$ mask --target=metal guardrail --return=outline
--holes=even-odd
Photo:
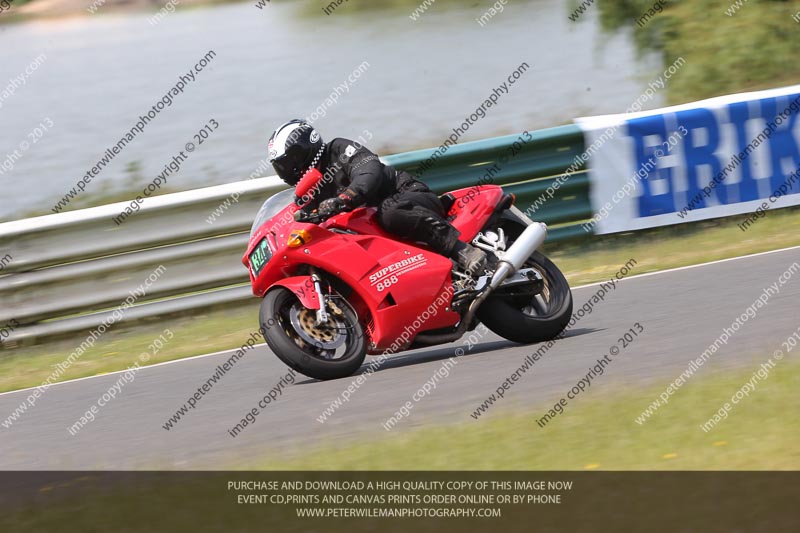
[[[501,170],[492,177],[494,184],[503,186],[504,190],[517,195],[517,206],[524,210],[543,194],[558,177],[562,175],[585,150],[583,133],[578,126],[569,125],[530,132],[534,139],[523,145],[518,153],[510,156],[509,147],[521,137],[517,134],[467,143],[451,147],[421,178],[438,193],[475,185],[493,164],[497,163]],[[548,243],[586,234],[579,223],[589,219],[593,216],[589,196],[589,179],[585,167],[581,165],[571,177],[556,190],[554,196],[538,208],[533,217],[550,225]],[[384,159],[395,167],[415,173],[416,169],[435,152],[435,148],[389,156]],[[509,161],[502,165],[498,162],[504,156],[509,157]]]
[[[13,347],[33,339],[91,330],[102,323],[160,264],[166,268],[161,276],[117,322],[130,322],[252,299],[248,275],[241,263],[253,218],[265,198],[287,187],[275,176],[147,198],[137,211],[118,227],[112,220],[130,204],[125,202],[0,224],[0,258],[5,258],[0,276],[0,327],[13,320],[19,324],[4,341],[3,347]],[[517,204],[525,210],[584,150],[583,136],[578,126],[565,126],[532,132],[533,141],[528,143],[492,176],[492,182],[517,195]],[[421,178],[439,193],[476,184],[490,167],[501,159],[519,136],[513,135],[452,146]],[[549,240],[559,240],[583,233],[578,223],[591,217],[587,176],[582,168],[539,209],[533,217],[553,225]],[[384,161],[412,173],[435,152],[434,148],[384,157]],[[227,201],[228,205],[211,225],[206,220]]]

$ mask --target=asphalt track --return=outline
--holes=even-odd
[[[143,368],[111,403],[102,408],[94,421],[73,436],[66,430],[120,378],[118,373],[53,385],[10,429],[0,427],[0,470],[77,469],[223,469],[253,465],[268,455],[280,457],[319,442],[338,442],[370,436],[396,436],[415,427],[461,422],[478,424],[507,410],[527,409],[540,416],[546,404],[564,395],[632,324],[639,321],[646,330],[569,408],[578,409],[607,393],[623,387],[636,391],[649,385],[666,386],[695,358],[794,262],[800,263],[800,247],[638,277],[635,269],[538,362],[506,393],[505,398],[477,421],[469,416],[538,346],[517,346],[490,333],[464,355],[430,394],[414,405],[410,415],[388,433],[381,424],[405,403],[464,342],[395,355],[376,372],[323,424],[316,419],[356,378],[319,382],[300,376],[235,439],[228,432],[289,370],[263,345],[245,355],[169,432],[161,426],[233,353],[227,352]],[[800,325],[797,311],[800,294],[800,276],[797,272],[692,379],[699,379],[729,367],[755,368],[781,346],[780,342]],[[31,392],[19,391],[0,395],[0,419],[5,419]],[[576,310],[599,289],[595,285],[574,289]],[[640,405],[645,408],[653,398],[643,392]]]

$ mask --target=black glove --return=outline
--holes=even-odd
[[[329,217],[337,214],[341,212],[345,209],[345,204],[344,200],[338,197],[327,199],[320,203],[318,210],[319,214],[324,217]]]
[[[348,211],[353,209],[356,193],[348,189],[337,197],[324,200],[320,204],[318,210],[319,214],[324,217],[329,217],[335,215],[344,211]]]

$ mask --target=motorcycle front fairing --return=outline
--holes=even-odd
[[[279,210],[272,205],[273,217],[264,221],[253,233],[243,262],[249,269],[254,295],[261,297],[273,286],[294,275],[301,265],[310,265],[340,279],[352,288],[370,314],[365,323],[370,340],[369,351],[375,354],[387,349],[395,350],[407,346],[419,332],[454,326],[461,317],[450,308],[453,291],[451,277],[452,262],[442,256],[431,251],[391,238],[377,223],[375,210],[362,208],[333,217],[321,225],[297,222],[291,217],[298,208],[292,203]],[[365,234],[343,233],[336,229],[354,227]],[[302,236],[303,244],[290,246],[289,240],[298,235]],[[294,285],[303,282],[294,279]],[[262,212],[270,211],[262,206]]]

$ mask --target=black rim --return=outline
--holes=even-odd
[[[538,272],[542,279],[541,282],[528,286],[518,287],[505,292],[500,289],[494,294],[527,316],[534,318],[546,320],[555,317],[563,306],[567,296],[567,290],[561,278],[544,265],[536,261],[535,257],[531,257],[524,263],[523,268],[531,268]]]

